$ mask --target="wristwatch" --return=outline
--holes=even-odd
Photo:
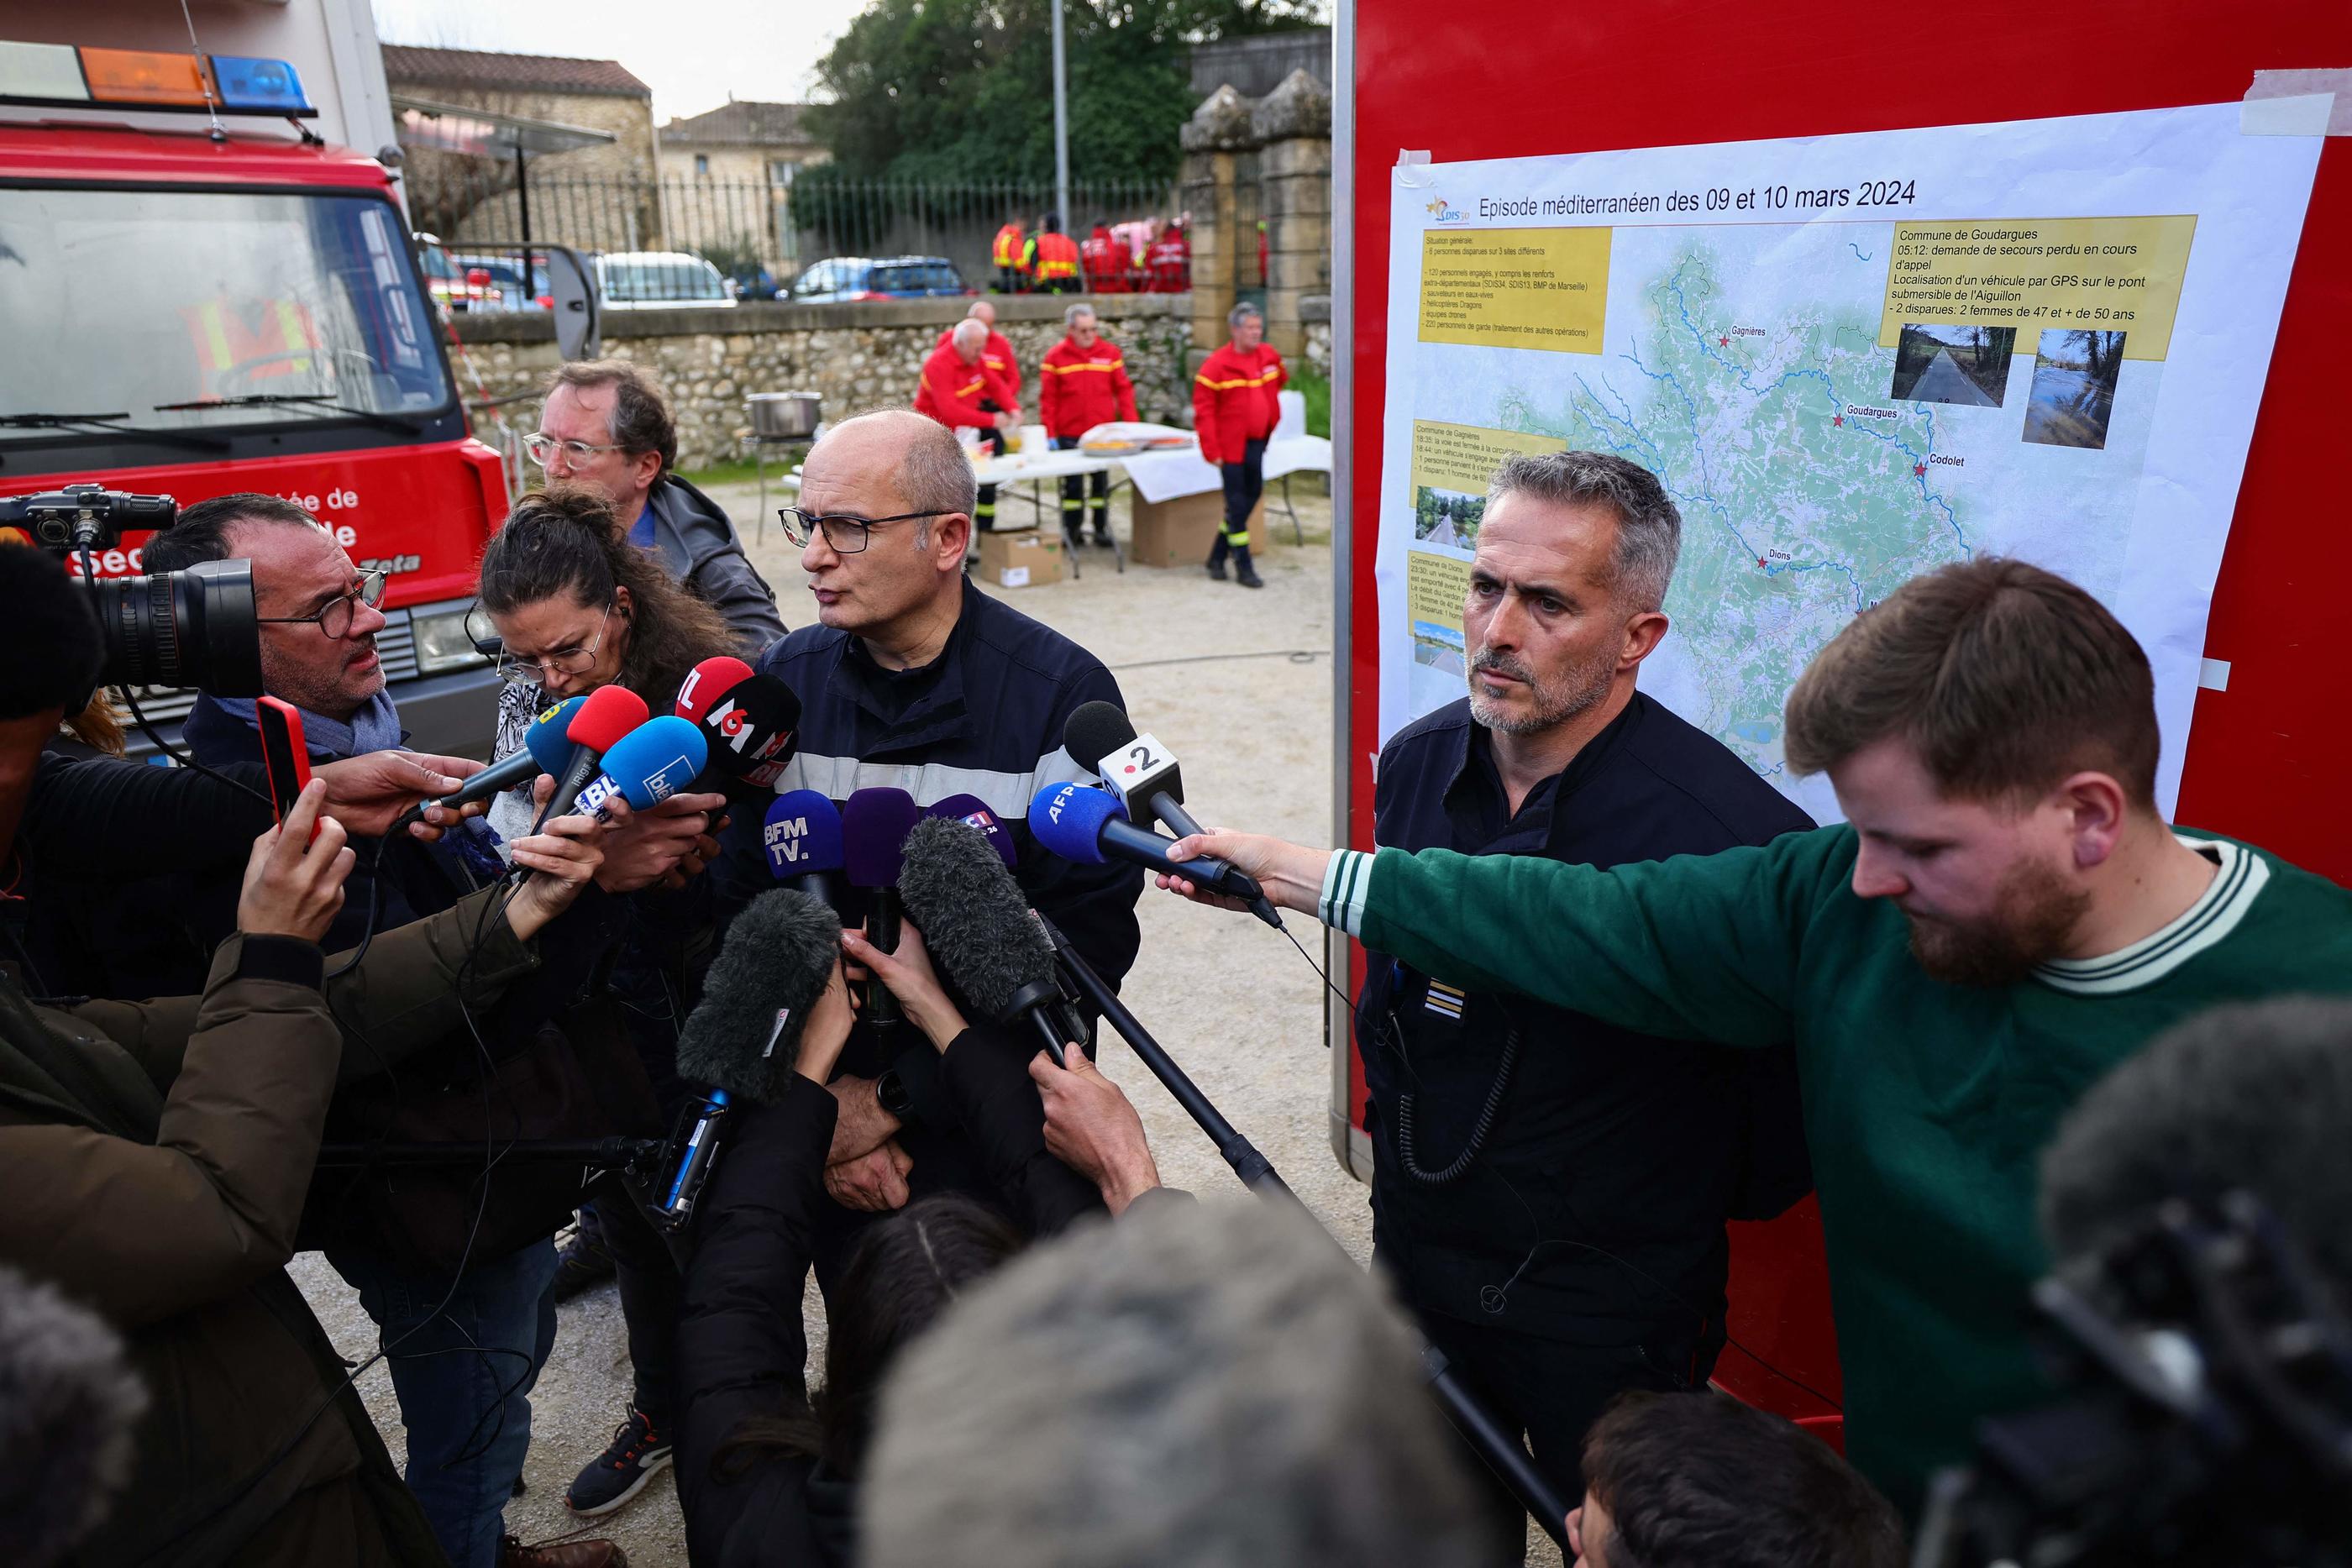
[[[894,1069],[883,1071],[876,1081],[876,1096],[881,1108],[903,1124],[909,1123],[914,1119],[914,1108],[912,1101],[898,1072]]]

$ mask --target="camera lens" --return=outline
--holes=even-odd
[[[224,696],[259,696],[263,691],[256,602],[248,559],[204,562],[179,572],[100,580],[93,584],[93,596],[104,632],[107,653],[104,678],[108,684],[199,688]]]

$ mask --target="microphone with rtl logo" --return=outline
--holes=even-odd
[[[674,716],[697,725],[704,733],[711,769],[724,786],[747,791],[773,789],[793,754],[793,736],[800,716],[800,703],[789,686],[773,675],[755,672],[740,659],[721,655],[699,663],[680,685]]]

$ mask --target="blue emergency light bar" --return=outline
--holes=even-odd
[[[289,62],[278,59],[214,55],[211,59],[221,108],[226,111],[265,113],[285,115],[315,112],[307,99],[296,69]]]

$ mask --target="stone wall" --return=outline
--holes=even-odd
[[[1304,338],[1304,354],[1307,361],[1327,379],[1332,376],[1332,333],[1329,296],[1307,296],[1300,302]]]
[[[754,392],[814,391],[822,394],[824,417],[833,421],[872,407],[910,405],[922,363],[944,329],[965,314],[964,299],[817,305],[748,304],[726,312],[657,310],[607,313],[604,327],[604,352],[650,367],[660,377],[676,410],[679,434],[678,466],[692,469],[744,457],[745,397]],[[1123,348],[1142,419],[1190,426],[1190,299],[1180,295],[1100,296],[1095,300],[1105,333]],[[457,377],[469,402],[536,389],[560,362],[550,318],[544,313],[461,315],[454,319],[464,358]],[[1071,299],[1020,297],[996,300],[1000,329],[1013,343],[1022,366],[1024,423],[1037,423],[1037,367],[1045,352],[1064,335],[1062,310]],[[536,405],[527,401],[501,410],[508,422],[524,432],[535,427]]]

